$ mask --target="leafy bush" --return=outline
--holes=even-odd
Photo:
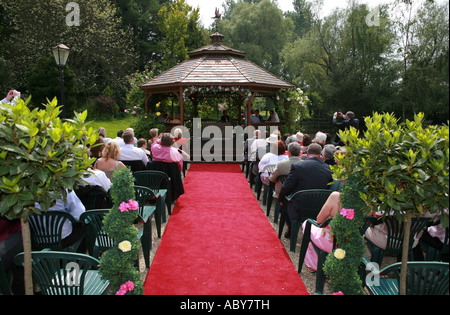
[[[103,254],[100,260],[100,272],[103,279],[109,280],[111,287],[111,292],[118,294],[129,292],[130,295],[141,295],[143,292],[143,284],[141,280],[139,271],[134,267],[139,254],[140,243],[137,232],[133,224],[138,217],[137,207],[137,203],[133,202],[135,196],[135,192],[133,186],[134,179],[128,168],[114,172],[111,190],[111,194],[114,204],[109,213],[105,216],[104,223],[104,229],[113,240],[116,246]],[[123,285],[132,283],[132,290],[124,290]]]
[[[92,162],[87,155],[88,146],[93,144],[98,139],[92,128],[86,122],[87,110],[81,114],[75,113],[74,119],[63,122],[60,118],[61,111],[57,104],[56,98],[42,109],[29,110],[29,99],[25,102],[19,98],[15,107],[0,103],[0,145],[2,149],[0,153],[0,215],[15,219],[22,218],[22,230],[25,258],[25,284],[26,294],[33,294],[33,287],[31,273],[31,244],[28,217],[35,213],[41,213],[35,207],[35,203],[40,203],[42,211],[47,211],[59,199],[65,199],[68,191],[72,190],[83,183],[82,177],[88,174],[87,168]]]
[[[347,295],[360,295],[364,293],[358,271],[360,263],[365,251],[365,247],[362,235],[360,233],[360,229],[366,216],[363,210],[365,205],[359,195],[363,188],[358,180],[352,177],[347,180],[341,191],[341,201],[342,209],[340,213],[334,217],[331,223],[331,231],[336,241],[337,249],[328,255],[324,267],[324,272],[330,276],[330,281],[334,291],[336,292],[340,291]]]

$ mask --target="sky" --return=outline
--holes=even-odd
[[[185,0],[189,5],[195,8],[200,7],[201,20],[204,27],[208,27],[212,24],[213,20],[211,19],[215,13],[215,8],[219,8],[220,11],[223,12],[222,2],[223,4],[225,0]],[[326,16],[332,12],[336,8],[344,8],[348,5],[348,0],[323,0],[323,5],[322,16]],[[294,10],[292,3],[292,0],[278,0],[279,8],[285,12]],[[378,5],[388,2],[390,0],[360,0],[359,3],[365,3],[374,8]]]

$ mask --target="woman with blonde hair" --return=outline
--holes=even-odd
[[[94,165],[93,169],[96,169],[104,171],[107,177],[112,181],[112,176],[113,172],[119,169],[127,167],[123,163],[118,160],[120,153],[120,146],[116,142],[112,141],[107,144],[103,150],[102,157],[98,159]]]

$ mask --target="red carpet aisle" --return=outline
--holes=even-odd
[[[203,165],[193,164],[189,170],[184,183],[185,193],[177,202],[166,228],[145,282],[145,294],[150,295],[293,295],[309,294],[283,246],[259,205],[243,173],[238,165]]]

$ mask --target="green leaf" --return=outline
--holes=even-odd
[[[40,181],[44,183],[47,181],[49,174],[49,173],[46,168],[43,167],[38,170],[37,175]]]

